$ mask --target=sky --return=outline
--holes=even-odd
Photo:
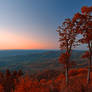
[[[58,34],[56,31],[57,27],[60,25],[61,25],[65,18],[72,18],[73,16],[76,12],[80,12],[82,6],[91,6],[92,4],[92,0],[0,0],[0,50],[5,49],[57,49],[59,48],[58,39]],[[81,47],[77,49],[84,49],[87,47],[83,46],[79,46]]]

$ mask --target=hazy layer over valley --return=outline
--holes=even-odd
[[[6,71],[4,70],[9,69],[13,71],[14,70],[22,69],[23,71],[27,72],[31,71],[32,73],[35,72],[47,70],[49,69],[50,70],[54,70],[52,69],[59,70],[63,70],[63,65],[59,64],[58,59],[60,55],[60,53],[65,52],[63,51],[60,52],[59,50],[3,50],[1,51],[0,52],[0,70],[2,71]],[[76,62],[76,64],[79,64],[75,67],[82,67],[86,65],[87,65],[87,62],[86,64],[84,59],[84,63],[83,61],[82,63],[83,59],[81,59],[81,57],[84,51],[76,50],[75,49],[72,53],[72,58],[70,59]],[[77,61],[76,59],[77,57]]]

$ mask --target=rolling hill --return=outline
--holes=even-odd
[[[7,68],[13,71],[13,70],[17,70],[22,69],[25,73],[25,71],[27,72],[31,71],[32,73],[35,72],[39,72],[45,70],[49,70],[47,69],[51,70],[55,69],[56,70],[63,70],[63,65],[61,65],[58,61],[58,59],[60,55],[60,53],[62,53],[65,51],[61,50],[63,51],[55,50],[13,50],[15,51],[9,50],[11,51],[0,51],[0,69],[1,71],[5,71]],[[71,60],[73,60],[77,63],[75,64],[79,64],[75,67],[79,68],[77,67],[83,67],[87,65],[86,60],[81,59],[81,57],[84,52],[85,51],[77,50],[73,50],[72,53]]]

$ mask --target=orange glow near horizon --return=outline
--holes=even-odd
[[[0,50],[14,49],[52,49],[52,45],[49,44],[49,47],[48,44],[44,42],[45,43],[37,41],[34,39],[35,40],[28,39],[30,38],[25,37],[22,35],[17,34],[17,35],[11,31],[5,30],[4,30],[0,32]]]

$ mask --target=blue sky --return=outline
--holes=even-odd
[[[1,33],[0,33],[2,36],[0,41],[1,47],[0,49],[56,49],[59,47],[58,42],[58,35],[56,31],[58,25],[61,25],[65,18],[72,18],[73,16],[76,12],[80,12],[82,6],[91,6],[92,4],[92,0],[0,0],[0,29]],[[86,49],[84,48],[86,47],[82,46],[78,49]],[[5,45],[9,44],[8,45],[8,46]]]

